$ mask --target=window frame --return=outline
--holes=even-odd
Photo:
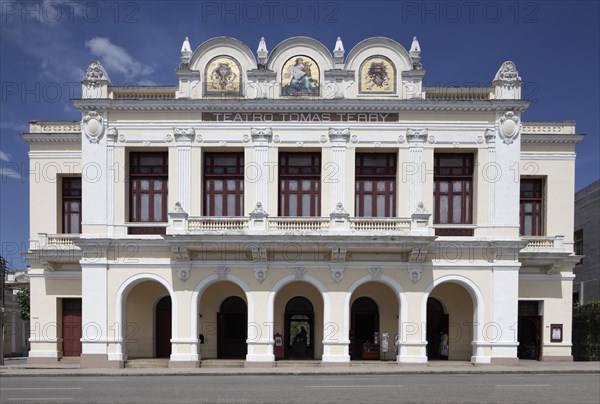
[[[355,217],[379,217],[385,218],[396,217],[397,197],[397,153],[379,153],[357,152],[355,156]],[[370,157],[375,156],[385,159],[385,165],[365,166],[364,162],[366,157]],[[377,196],[384,195],[385,203],[383,215],[377,211]],[[365,216],[365,196],[371,196],[371,216]],[[377,191],[377,182],[385,181],[385,191]],[[365,191],[365,181],[372,181],[371,191]],[[369,172],[369,168],[374,172]]]
[[[61,217],[62,225],[62,234],[81,234],[82,230],[82,180],[81,176],[65,176],[61,178],[61,189],[62,219]],[[72,226],[71,217],[72,213],[79,213],[78,233],[75,233],[70,230]],[[78,180],[79,182],[79,195],[67,195],[67,191],[71,191],[68,193],[73,193],[72,183]],[[71,212],[71,203],[79,201],[79,208],[78,212]]]
[[[475,158],[474,153],[434,153],[434,193],[433,197],[434,201],[434,224],[444,225],[472,225],[474,217],[473,206],[474,208],[474,166]],[[440,196],[448,196],[448,219],[446,223],[440,223]],[[461,195],[461,215],[460,222],[453,222],[454,195]],[[439,161],[445,158],[456,158],[460,156],[463,160],[462,166],[458,167],[447,166],[441,166]],[[442,182],[448,182],[448,192],[443,192],[439,189]],[[460,180],[461,184],[461,191],[454,191],[452,185]],[[446,173],[441,171],[451,169],[461,169],[462,173]]]
[[[282,217],[320,217],[321,211],[321,168],[322,158],[320,150],[319,152],[279,152],[279,168],[278,183],[279,187],[278,210],[278,215]],[[302,212],[303,208],[302,196],[306,194],[310,195],[310,202],[309,215],[305,216],[301,215],[295,216],[290,215],[289,202],[292,195],[296,195],[296,208],[297,212]],[[307,157],[308,155],[311,159],[311,166],[305,166],[289,165],[289,159],[295,157]],[[307,192],[302,189],[302,181],[310,180],[310,188]],[[289,190],[290,186],[292,180],[296,180],[298,185],[296,190]],[[290,167],[298,167],[298,172],[294,173],[290,172]],[[308,172],[299,172],[303,169]],[[285,199],[289,203],[283,203]]]
[[[545,211],[544,207],[545,199],[544,194],[545,186],[545,182],[544,178],[524,178],[520,178],[519,191],[519,232],[520,236],[541,236],[545,235],[545,225],[544,220]],[[539,187],[532,192],[537,193],[540,195],[539,196],[529,197],[523,197],[523,183],[534,183]],[[524,204],[528,202],[531,203],[536,203],[539,208],[538,212],[534,211],[530,214],[524,211]],[[525,216],[532,216],[532,234],[525,234]]]
[[[245,160],[244,152],[205,152],[203,156],[203,193],[204,195],[202,208],[204,216],[211,217],[215,217],[215,195],[222,195],[222,202],[223,214],[218,217],[239,217],[243,216],[244,210],[244,164]],[[236,166],[231,166],[208,164],[213,162],[216,156],[222,157],[229,156],[236,158]],[[235,195],[235,205],[233,214],[229,214],[226,200],[228,195]],[[226,173],[218,172],[215,168],[226,168],[235,167],[236,173]],[[222,189],[220,191],[215,190],[215,182],[220,179],[224,181]],[[235,189],[231,191],[227,189],[227,180],[235,180]],[[212,196],[212,203],[207,203]]]
[[[132,223],[164,223],[168,222],[168,214],[167,210],[168,198],[168,161],[169,157],[167,151],[150,151],[136,152],[132,151],[129,155],[129,221]],[[129,234],[164,234],[166,230],[164,227],[132,227]],[[149,220],[141,220],[142,199],[140,196],[144,194],[149,194],[148,202]],[[139,162],[142,157],[155,157],[160,156],[163,162],[159,165],[143,165]],[[155,220],[154,203],[154,195],[160,195],[161,199],[161,221]],[[141,183],[144,180],[150,180],[149,190],[142,190]],[[155,181],[161,181],[161,190],[155,190]],[[155,172],[142,172],[148,169]]]

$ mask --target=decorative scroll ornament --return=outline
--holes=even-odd
[[[175,213],[186,213],[182,206],[180,202],[176,202],[175,204],[172,212]]]
[[[260,283],[261,283],[266,279],[268,270],[268,266],[266,265],[260,265],[258,266],[254,266],[254,278]]]
[[[90,111],[84,117],[82,121],[82,126],[84,134],[88,138],[89,142],[93,144],[97,144],[102,137],[104,133],[104,118],[95,111]]]
[[[412,268],[410,267],[406,270],[408,270],[408,274],[409,278],[412,283],[418,283],[421,278],[423,268],[419,267],[414,267]]]
[[[341,266],[335,266],[331,267],[331,276],[333,280],[335,283],[339,283],[343,280],[345,272],[345,267]]]
[[[229,271],[229,268],[225,266],[220,266],[216,268],[215,267],[215,272],[220,280],[222,280],[227,279]]]
[[[371,277],[372,280],[380,280],[382,276],[383,272],[383,269],[379,267],[375,267],[370,269],[369,270]]]
[[[405,141],[405,136],[403,135],[399,135],[397,141],[399,142],[397,143],[403,144]]]
[[[429,213],[427,209],[425,207],[422,201],[417,204],[417,206],[414,213],[419,214],[427,214]]]
[[[190,275],[190,268],[188,267],[181,267],[177,268],[177,275],[179,279],[183,282],[185,282],[189,279]]]
[[[304,279],[307,271],[307,269],[303,267],[295,267],[291,269],[294,275],[294,278],[300,280]]]
[[[507,111],[499,120],[498,129],[499,134],[505,144],[509,145],[513,143],[518,137],[520,129],[520,118],[511,111]]]
[[[95,60],[89,64],[83,79],[82,82],[83,84],[94,88],[100,86],[100,81],[110,81],[107,74],[105,70],[99,61]]]
[[[268,213],[265,211],[261,202],[257,202],[255,208],[250,212],[249,216],[253,218],[263,218],[268,216]]]
[[[519,75],[514,62],[510,61],[505,61],[501,66],[496,75],[493,82],[494,85],[501,84],[507,87],[514,87],[521,82],[521,78]]]
[[[167,143],[172,141],[173,139],[173,135],[171,134],[166,134],[165,137],[165,142],[167,142]]]

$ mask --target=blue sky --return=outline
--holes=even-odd
[[[1,252],[16,269],[27,266],[18,253],[26,248],[29,237],[28,145],[19,138],[30,120],[79,120],[81,115],[69,105],[69,99],[80,97],[80,81],[90,59],[100,59],[115,85],[140,84],[176,84],[174,69],[178,66],[182,39],[188,35],[193,49],[209,38],[224,35],[239,38],[255,51],[261,36],[265,37],[269,49],[290,36],[304,35],[316,38],[332,50],[337,36],[341,36],[347,53],[358,42],[370,36],[387,36],[409,48],[414,35],[418,36],[422,50],[422,62],[427,71],[425,85],[489,85],[501,63],[506,60],[514,61],[524,82],[523,96],[534,101],[523,117],[524,121],[577,121],[577,132],[588,135],[577,147],[576,188],[580,189],[600,177],[599,142],[600,2],[596,1],[350,1],[129,1],[83,1],[47,0],[20,2],[0,0],[0,82],[2,87],[0,109],[0,234]]]

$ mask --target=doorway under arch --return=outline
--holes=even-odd
[[[314,356],[314,309],[312,303],[306,298],[302,296],[296,296],[289,300],[285,307],[285,357],[291,359],[312,359]]]
[[[171,340],[172,336],[171,334],[172,330],[171,326],[172,318],[172,304],[170,295],[161,298],[156,305],[155,314],[155,356],[158,358],[169,358],[171,351]]]
[[[375,337],[375,333],[379,334],[379,310],[375,301],[369,297],[363,296],[358,298],[352,303],[351,310],[351,315],[350,336],[351,346],[350,350],[351,354],[351,359],[357,360],[362,359],[367,359],[364,357],[365,353],[364,344],[374,344],[379,342]]]
[[[239,296],[230,296],[223,301],[217,314],[218,321],[217,328],[217,357],[221,359],[245,359],[247,352],[247,334],[248,326],[247,319],[248,315],[246,302]]]
[[[449,316],[446,312],[442,303],[437,298],[429,297],[427,301],[427,327],[426,331],[427,347],[427,355],[428,359],[448,359],[448,353],[449,347],[447,339],[449,334]],[[445,344],[441,344],[443,340]]]

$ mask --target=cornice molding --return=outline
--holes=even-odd
[[[81,133],[22,133],[21,135],[22,139],[28,143],[81,143]]]
[[[198,111],[203,112],[226,111],[292,111],[296,112],[305,111],[319,111],[334,112],[342,110],[347,111],[389,111],[393,112],[404,111],[504,111],[508,109],[517,112],[525,111],[531,102],[527,100],[452,101],[424,100],[414,100],[334,99],[329,100],[323,99],[293,100],[293,103],[286,99],[246,99],[223,100],[201,99],[139,100],[80,99],[75,99],[72,104],[82,112],[91,110],[106,111]]]
[[[521,142],[525,144],[538,144],[542,143],[549,144],[576,144],[580,142],[586,135],[566,135],[544,134],[521,134],[522,139]]]

